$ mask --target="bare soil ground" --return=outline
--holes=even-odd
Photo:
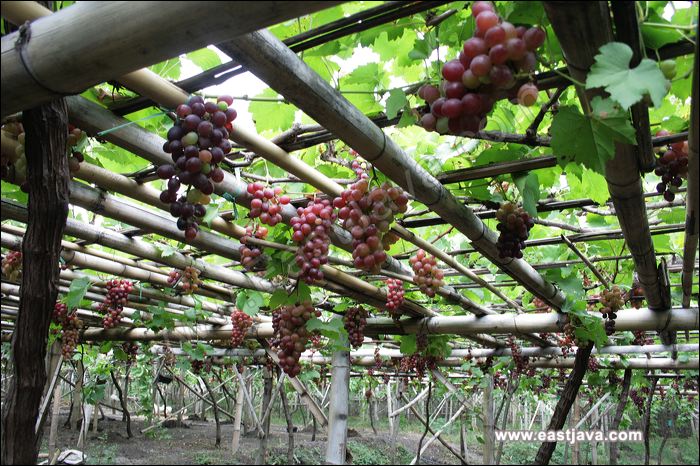
[[[187,428],[158,428],[147,434],[141,434],[140,430],[148,425],[144,420],[132,421],[133,439],[127,439],[125,423],[115,416],[108,416],[100,421],[97,433],[89,432],[86,450],[88,464],[159,464],[254,464],[260,441],[253,434],[241,437],[240,450],[233,456],[231,452],[231,443],[233,428],[232,424],[221,424],[222,442],[220,449],[215,447],[215,423],[186,420]],[[370,430],[357,432],[349,440],[349,449],[352,455],[354,464],[392,464],[390,437],[387,432],[379,432],[377,436]],[[295,437],[295,456],[298,464],[318,464],[323,462],[327,437],[322,433],[318,433],[314,442],[310,432],[296,432]],[[267,464],[286,464],[287,438],[286,427],[273,424],[268,445]],[[408,464],[415,454],[421,435],[417,433],[401,433],[397,439],[398,446],[395,460],[397,464]],[[436,441],[428,449],[421,459],[421,464],[459,464],[458,459]],[[57,446],[62,449],[76,448],[78,432],[67,429],[62,425],[65,420],[63,415],[59,424]],[[480,454],[475,451],[469,451],[467,461],[472,464],[480,462]],[[48,436],[48,427],[43,438],[45,444]],[[453,445],[458,452],[459,446]]]

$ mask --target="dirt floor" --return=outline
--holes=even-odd
[[[139,430],[148,425],[142,419],[132,422],[133,439],[127,439],[125,424],[117,417],[108,416],[99,422],[98,433],[90,432],[85,450],[88,464],[254,464],[259,441],[253,434],[241,438],[240,449],[235,455],[231,455],[231,443],[233,428],[232,424],[222,424],[222,448],[215,448],[215,422],[186,421],[188,428],[158,428],[146,434],[141,434]],[[392,464],[389,434],[381,431],[376,436],[371,430],[358,432],[352,431],[348,442],[350,451],[353,456],[353,464]],[[297,464],[319,464],[323,462],[326,437],[320,434],[311,442],[311,432],[296,432],[295,437],[295,456]],[[267,464],[287,464],[287,438],[286,427],[273,424],[268,445]],[[415,454],[421,434],[399,434],[395,464],[408,464]],[[421,464],[460,464],[456,458],[436,440],[421,457]],[[59,426],[57,446],[62,449],[76,448],[78,433],[63,427],[64,416]],[[480,462],[480,453],[469,450],[467,461],[472,464]],[[48,428],[43,439],[45,445],[48,433]],[[460,446],[452,444],[458,452]]]

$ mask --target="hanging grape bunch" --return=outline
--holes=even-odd
[[[272,227],[283,221],[281,213],[283,205],[289,204],[290,200],[289,196],[282,195],[282,188],[278,187],[267,187],[263,184],[258,182],[248,184],[247,191],[253,198],[250,203],[249,218],[259,218],[261,222]]]
[[[622,292],[618,286],[613,286],[612,289],[607,289],[602,291],[600,297],[600,311],[604,319],[608,319],[605,323],[606,334],[609,336],[613,334],[615,330],[615,323],[616,313],[624,306],[624,298]]]
[[[398,321],[401,316],[399,309],[404,301],[404,289],[402,280],[389,278],[386,280],[387,286],[387,302],[386,306],[390,315],[394,321]]]
[[[349,340],[353,348],[358,348],[362,346],[364,339],[364,330],[367,322],[366,321],[368,314],[366,310],[360,306],[355,307],[351,307],[346,310],[343,320],[344,327],[348,334]]]
[[[424,84],[418,91],[418,96],[428,103],[430,110],[421,117],[420,124],[425,130],[464,136],[472,136],[486,125],[486,118],[497,100],[508,98],[524,106],[532,106],[537,102],[538,88],[533,82],[527,82],[518,86],[517,74],[529,74],[535,70],[537,63],[536,51],[545,42],[546,32],[538,27],[516,26],[500,18],[491,2],[477,1],[472,6],[472,15],[476,23],[474,35],[465,42],[458,58],[449,61],[442,66],[442,81],[439,87]]]
[[[199,278],[200,272],[198,269],[192,266],[186,266],[184,270],[181,282],[182,286],[182,290],[184,294],[192,294],[196,292],[199,288],[203,281]]]
[[[633,308],[637,309],[641,308],[645,298],[644,289],[638,284],[640,283],[635,282],[627,295],[627,298]]]
[[[191,363],[191,370],[193,374],[198,375],[205,369],[205,365],[204,361],[200,360],[192,360]]]
[[[319,280],[323,280],[324,276],[321,266],[327,264],[330,240],[329,233],[336,218],[331,200],[317,198],[309,201],[305,208],[299,207],[296,216],[291,219],[293,229],[292,240],[299,244],[296,254],[296,263],[300,268],[299,277],[309,284]]]
[[[138,344],[131,342],[124,342],[121,346],[123,350],[127,357],[126,363],[129,365],[134,363],[136,360],[138,352]]]
[[[268,229],[265,227],[259,226],[254,230],[254,226],[246,226],[246,235],[240,238],[241,246],[238,248],[241,256],[241,264],[246,270],[250,271],[254,270],[259,258],[262,254],[262,250],[257,246],[250,243],[249,239],[253,236],[258,239],[264,240],[268,234]]]
[[[247,314],[241,310],[235,309],[231,314],[232,329],[231,342],[232,347],[239,347],[244,340],[249,328],[252,326],[253,322],[252,318]]]
[[[523,257],[522,251],[525,247],[525,241],[529,236],[529,231],[534,225],[534,221],[524,209],[510,202],[506,202],[497,210],[496,217],[498,221],[497,229],[500,233],[496,245],[499,251],[499,258],[517,258],[519,259]]]
[[[9,123],[2,126],[3,131],[16,138],[18,144],[15,148],[15,153],[8,156],[3,152],[2,160],[0,162],[2,178],[7,179],[20,186],[23,191],[27,192],[28,187],[26,183],[27,178],[26,169],[26,157],[25,152],[26,134],[21,123]],[[86,133],[69,123],[66,147],[66,152],[68,159],[68,165],[71,176],[80,170],[80,165],[84,160],[83,154],[75,147],[86,137]],[[13,168],[13,173],[10,172],[10,168]]]
[[[178,270],[173,269],[169,272],[167,280],[168,284],[172,287],[175,287],[181,278],[182,277],[182,273]]]
[[[523,357],[521,347],[518,345],[514,336],[510,335],[507,339],[507,344],[510,348],[512,357],[515,364],[515,374],[522,374],[526,372],[529,367],[529,357]]]
[[[52,318],[53,322],[61,326],[61,351],[64,359],[68,359],[72,358],[73,352],[78,343],[80,329],[83,327],[83,322],[78,317],[75,308],[69,311],[65,303],[57,302],[54,307]]]
[[[656,188],[658,193],[663,195],[664,199],[669,202],[675,200],[675,194],[682,185],[682,179],[687,178],[688,170],[688,141],[681,141],[669,145],[666,150],[662,150],[656,162],[655,174],[661,177],[661,181]],[[657,133],[657,137],[668,136],[672,134],[667,131],[661,131]]]
[[[443,284],[444,272],[438,268],[436,259],[433,255],[429,256],[421,249],[412,257],[409,260],[414,272],[413,280],[416,285],[418,285],[421,291],[431,298],[434,297],[437,291]]]
[[[9,251],[7,255],[2,259],[2,273],[8,280],[13,281],[17,281],[20,279],[22,271],[22,255],[21,251]]]
[[[275,336],[272,340],[272,345],[278,349],[279,365],[289,377],[296,377],[301,371],[299,360],[312,334],[306,329],[306,323],[314,317],[320,317],[320,311],[316,311],[311,303],[307,301],[290,306],[285,306],[273,311],[273,331]]]
[[[119,279],[114,279],[107,282],[107,294],[99,308],[100,312],[106,314],[103,319],[103,328],[108,329],[114,327],[121,321],[121,315],[123,308],[128,302],[128,294],[134,289],[132,284],[129,280]]]
[[[177,225],[180,230],[185,232],[185,240],[193,241],[199,230],[199,222],[206,212],[205,205],[210,203],[215,184],[224,180],[224,171],[218,166],[231,149],[231,144],[228,138],[231,123],[236,117],[236,111],[230,106],[234,100],[229,96],[220,96],[216,102],[205,102],[201,96],[193,96],[184,104],[179,105],[176,110],[177,120],[167,133],[167,140],[162,149],[171,155],[173,164],[165,164],[158,167],[157,174],[160,178],[167,181],[167,188],[159,195],[162,202],[169,204],[172,216],[178,218]],[[183,186],[187,187],[181,195],[180,191]]]
[[[353,240],[353,250],[352,255],[355,267],[374,273],[378,273],[387,258],[386,252],[398,237],[389,231],[394,220],[394,216],[399,213],[405,213],[407,209],[408,197],[400,188],[391,186],[387,183],[370,190],[368,178],[362,178],[342,192],[340,197],[335,198],[333,202],[334,207],[339,208],[338,217],[342,222],[343,228],[351,233]]]
[[[535,313],[546,313],[551,312],[551,308],[545,301],[538,297],[534,297],[532,301],[532,304],[535,308]]]

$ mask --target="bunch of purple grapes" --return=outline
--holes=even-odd
[[[318,198],[309,201],[306,208],[298,207],[296,216],[290,220],[294,231],[292,237],[293,241],[299,244],[296,254],[296,263],[300,268],[300,278],[310,284],[324,278],[321,266],[327,264],[330,240],[329,233],[336,216],[331,200]]]
[[[668,146],[667,150],[660,153],[656,163],[655,174],[661,177],[661,181],[657,186],[657,192],[663,195],[665,200],[671,203],[675,198],[675,192],[681,187],[683,178],[687,178],[688,168],[688,141],[679,141]],[[667,131],[659,131],[656,136],[669,136],[671,133]]]
[[[529,236],[529,231],[534,225],[534,221],[524,209],[512,203],[508,202],[502,205],[497,211],[496,216],[498,223],[497,228],[500,234],[496,244],[499,251],[499,258],[523,258],[522,250],[525,248],[525,241]]]
[[[545,42],[546,32],[538,27],[515,26],[499,17],[493,4],[487,1],[476,1],[472,6],[472,14],[476,22],[475,35],[465,42],[458,58],[447,62],[442,69],[443,81],[439,88],[429,84],[420,88],[417,94],[430,105],[430,111],[422,116],[419,124],[428,131],[436,131],[443,134],[470,136],[482,129],[486,123],[486,115],[492,110],[494,102],[503,98],[509,98],[524,106],[534,105],[537,99],[538,87],[530,81],[517,87],[516,73],[531,73],[536,68],[537,62],[535,51]]]
[[[205,102],[201,96],[192,96],[186,104],[179,105],[176,110],[177,121],[167,134],[167,140],[162,149],[171,155],[173,164],[160,165],[157,170],[157,175],[164,180],[168,180],[166,189],[160,195],[161,201],[170,205],[170,211],[173,216],[178,218],[177,225],[180,230],[185,232],[185,239],[192,242],[199,230],[199,221],[206,213],[205,205],[210,203],[215,184],[224,180],[224,171],[218,166],[231,149],[231,144],[228,138],[232,122],[237,116],[236,110],[230,107],[234,99],[229,96],[220,96],[216,102]],[[186,185],[186,192],[180,195],[180,189]]]

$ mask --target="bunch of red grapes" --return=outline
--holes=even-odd
[[[532,304],[535,308],[535,313],[546,313],[551,312],[551,308],[545,301],[538,297],[534,297],[532,301]]]
[[[644,289],[637,283],[635,283],[630,290],[627,295],[627,299],[632,307],[636,309],[640,309],[641,308],[645,298]]]
[[[182,273],[181,271],[175,270],[170,271],[167,280],[168,284],[174,287],[180,282],[183,294],[194,294],[202,283],[202,281],[199,277],[200,271],[192,266],[186,266]]]
[[[443,284],[444,272],[438,268],[436,259],[433,255],[429,256],[421,249],[412,257],[409,260],[415,274],[413,278],[414,283],[419,286],[421,291],[430,297],[434,297],[437,291]]]
[[[612,335],[615,330],[615,323],[616,313],[624,306],[624,297],[622,292],[618,286],[614,286],[610,289],[602,290],[600,297],[600,311],[604,319],[608,319],[605,324],[606,335]]]
[[[128,302],[128,295],[133,289],[133,285],[129,280],[119,279],[114,279],[107,282],[106,286],[108,291],[106,296],[100,306],[99,310],[106,314],[103,320],[103,328],[108,329],[114,327],[121,321],[121,315],[123,308]]]
[[[7,255],[2,259],[2,274],[7,277],[11,281],[17,281],[21,277],[22,267],[22,253],[19,251],[9,251]]]
[[[632,344],[640,346],[647,345],[649,345],[653,343],[653,339],[648,337],[645,331],[641,330],[637,331],[633,331],[634,338]]]
[[[267,187],[262,183],[257,182],[248,184],[247,191],[253,198],[250,203],[249,218],[260,218],[261,222],[273,227],[282,221],[282,205],[289,204],[290,200],[289,196],[282,195],[282,188],[278,187]]]
[[[386,252],[394,242],[398,241],[398,237],[389,231],[397,213],[403,213],[407,211],[408,197],[400,188],[391,186],[387,183],[369,190],[369,179],[363,177],[342,192],[340,197],[335,198],[333,202],[334,207],[339,208],[338,216],[342,221],[343,227],[351,233],[353,240],[353,257],[355,267],[374,273],[379,272],[387,257]]]
[[[122,349],[127,356],[127,364],[133,364],[136,360],[138,352],[138,344],[131,342],[124,342],[122,345]]]
[[[514,336],[510,335],[507,339],[507,344],[510,348],[512,357],[515,363],[515,370],[516,374],[520,374],[524,373],[528,370],[529,366],[529,357],[523,357],[521,349],[518,345]]]
[[[296,254],[296,264],[300,267],[299,277],[307,283],[310,284],[323,279],[324,275],[321,266],[327,264],[330,239],[329,234],[336,217],[333,206],[330,200],[317,198],[309,201],[305,208],[299,207],[296,216],[291,219],[293,229],[292,240],[299,244]]]
[[[525,241],[529,236],[529,231],[534,225],[534,221],[524,209],[510,202],[506,202],[497,210],[496,217],[498,221],[497,229],[500,233],[496,245],[499,251],[499,258],[517,258],[519,259],[523,257],[522,251],[525,247]]]
[[[160,195],[161,201],[170,205],[170,211],[173,216],[178,218],[177,225],[180,230],[185,232],[185,240],[193,241],[199,230],[199,221],[206,213],[205,205],[210,203],[215,184],[224,180],[224,171],[218,166],[231,149],[231,144],[228,139],[231,123],[237,116],[236,111],[232,108],[233,98],[229,96],[220,96],[216,103],[211,101],[207,102],[200,96],[193,96],[184,104],[179,105],[176,110],[177,120],[174,126],[168,131],[163,150],[171,155],[173,164],[165,164],[158,167],[157,174],[162,180],[168,180],[166,189]],[[186,193],[178,195],[182,186],[186,186]]]
[[[253,322],[252,318],[247,314],[241,310],[235,309],[231,314],[232,329],[231,342],[232,347],[239,347],[244,340],[249,328],[252,326]]]
[[[669,145],[667,149],[660,154],[656,162],[655,174],[661,177],[661,181],[656,188],[658,193],[662,193],[665,200],[671,203],[675,198],[675,193],[682,184],[683,178],[687,178],[688,168],[688,141],[681,141]],[[659,131],[656,136],[668,136],[672,134],[667,131]]]
[[[203,360],[192,360],[191,363],[191,370],[193,374],[198,375],[205,369],[205,364]]]
[[[346,310],[343,320],[344,327],[348,334],[349,340],[353,348],[358,348],[362,346],[364,339],[364,330],[367,322],[368,312],[360,306],[355,307],[351,307]]]
[[[645,402],[644,395],[635,389],[629,391],[629,395],[634,404],[637,408],[640,415],[644,412]],[[643,387],[642,392],[645,387]],[[648,392],[648,387],[647,390]]]
[[[479,1],[472,5],[472,15],[476,21],[476,28],[473,36],[465,42],[458,58],[444,64],[442,70],[443,81],[440,86],[426,85],[419,88],[418,95],[430,105],[430,112],[423,115],[419,124],[426,130],[471,137],[486,125],[486,115],[492,110],[494,102],[500,99],[509,98],[524,106],[534,105],[537,99],[538,87],[530,81],[517,87],[516,73],[529,73],[535,70],[537,63],[535,51],[545,42],[546,32],[538,27],[516,26],[500,18],[491,2]]]
[[[590,372],[598,372],[600,369],[600,365],[596,357],[595,357],[591,355],[589,358],[587,366],[587,370]]]
[[[69,311],[65,303],[57,302],[52,313],[52,320],[61,326],[61,351],[64,359],[70,359],[78,343],[80,329],[83,327],[83,322],[78,317],[75,308]]]
[[[394,320],[398,321],[401,315],[399,311],[400,306],[404,303],[404,289],[402,280],[389,278],[386,280],[387,286],[387,301],[386,306],[390,315]]]
[[[247,271],[253,271],[258,261],[258,259],[262,254],[262,250],[255,245],[249,243],[248,239],[252,236],[258,239],[264,240],[267,237],[268,231],[267,227],[257,227],[254,232],[252,226],[248,226],[246,229],[246,235],[240,239],[241,245],[239,249],[241,256],[241,264]]]
[[[299,360],[312,334],[306,329],[306,323],[314,317],[320,317],[320,311],[315,310],[311,302],[306,301],[292,306],[285,306],[273,311],[273,318],[272,323],[275,336],[271,344],[278,349],[279,365],[289,377],[296,377],[301,371]]]

